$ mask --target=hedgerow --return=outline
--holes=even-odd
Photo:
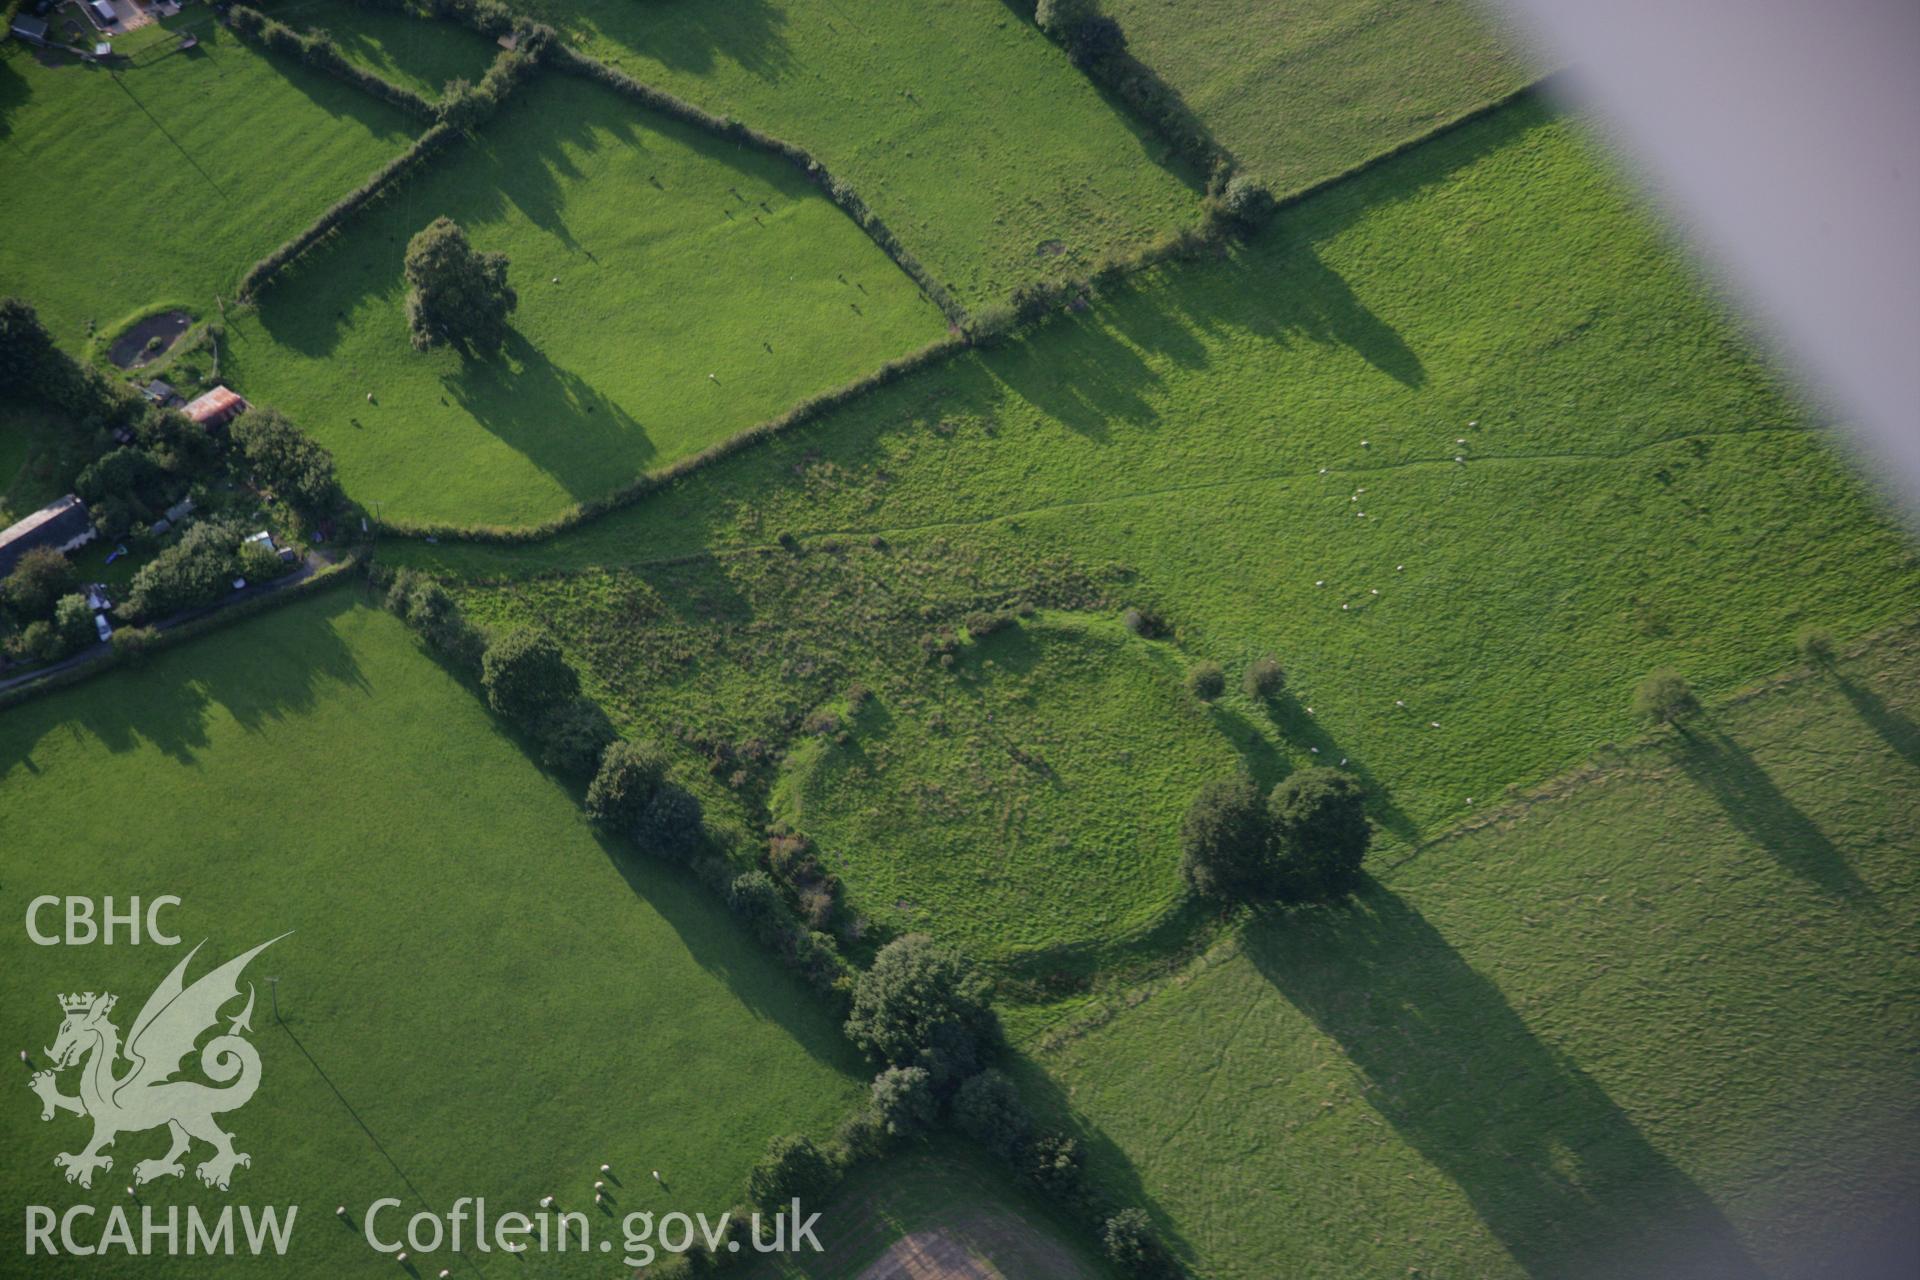
[[[336,202],[305,229],[259,260],[242,277],[237,288],[237,297],[242,303],[254,300],[261,289],[285,267],[327,236],[333,229],[395,184],[422,161],[438,151],[459,135],[459,130],[445,123],[438,123],[429,128],[406,150],[378,170],[356,189]]]
[[[549,63],[557,69],[591,79],[672,118],[783,159],[797,167],[855,222],[956,326],[966,321],[966,312],[871,209],[851,185],[833,175],[805,149],[726,116],[715,115],[665,90],[643,83],[602,62],[556,42]]]
[[[526,544],[546,539],[639,500],[699,470],[772,437],[790,431],[869,392],[878,389],[968,348],[967,337],[955,332],[903,357],[884,363],[872,373],[805,399],[782,413],[657,471],[651,472],[598,499],[578,505],[553,519],[532,526],[466,526],[387,519],[376,521],[379,531],[396,536],[428,537],[496,544]]]
[[[350,61],[330,36],[318,30],[300,32],[247,6],[234,4],[227,12],[226,23],[238,38],[270,51],[294,57],[421,119],[431,121],[437,118],[436,108],[426,98]]]

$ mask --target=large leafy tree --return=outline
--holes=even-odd
[[[505,633],[489,644],[483,656],[481,681],[493,710],[528,727],[534,726],[549,712],[578,695],[578,677],[549,633],[533,627],[523,627]]]
[[[339,494],[331,453],[313,441],[277,410],[265,408],[247,411],[232,425],[231,436],[258,478],[296,508],[311,515],[323,514],[337,505]]]
[[[1669,724],[1684,729],[1686,720],[1700,711],[1701,704],[1683,676],[1673,668],[1660,668],[1650,673],[1635,690],[1634,707],[1637,714],[1656,723]]]
[[[1364,810],[1365,792],[1354,775],[1325,767],[1298,771],[1275,787],[1268,803],[1283,886],[1290,896],[1303,899],[1326,899],[1347,893],[1357,885],[1362,862],[1370,844],[1371,828]]]
[[[894,1066],[925,1066],[937,1087],[975,1073],[999,1042],[999,1023],[989,1004],[990,984],[960,952],[923,934],[909,934],[882,948],[872,966],[857,979],[845,1031],[854,1044]]]
[[[201,522],[190,527],[178,543],[163,550],[137,572],[130,586],[126,609],[134,617],[151,621],[178,611],[212,603],[227,593],[237,568],[238,548],[245,534],[240,526],[226,522]]]
[[[808,1138],[801,1134],[774,1138],[764,1155],[749,1174],[749,1195],[754,1203],[765,1209],[776,1209],[795,1199],[806,1201],[821,1197],[831,1191],[838,1177],[838,1172],[832,1161]]]
[[[1192,890],[1199,896],[1234,901],[1256,901],[1273,897],[1280,888],[1279,868],[1274,853],[1271,825],[1258,787],[1244,776],[1214,781],[1205,786],[1189,808],[1180,829],[1181,871]]]
[[[636,832],[664,781],[667,764],[665,757],[654,744],[621,739],[612,743],[604,749],[597,772],[589,787],[585,807],[590,818],[611,830],[630,836]]]
[[[508,259],[504,254],[477,252],[458,223],[442,215],[410,240],[403,265],[408,286],[406,309],[413,346],[423,350],[445,343],[487,351],[496,350],[505,340],[508,315],[517,307],[517,295],[507,282]]]
[[[22,621],[48,617],[57,599],[73,589],[77,581],[73,568],[65,555],[50,547],[37,547],[23,553],[9,576],[0,583],[0,600]]]

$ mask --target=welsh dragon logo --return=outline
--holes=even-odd
[[[172,1145],[162,1158],[140,1160],[134,1167],[134,1184],[185,1174],[181,1159],[196,1138],[215,1149],[195,1170],[200,1181],[226,1191],[234,1168],[252,1163],[214,1119],[251,1100],[261,1079],[259,1053],[240,1033],[250,1032],[255,993],[248,983],[246,1006],[198,1050],[200,1070],[219,1087],[175,1078],[203,1034],[219,1023],[221,1009],[239,996],[238,980],[246,965],[278,937],[255,947],[187,985],[185,971],[202,944],[195,946],[147,999],[122,1046],[119,1031],[109,1018],[118,997],[90,992],[60,996],[64,1018],[53,1046],[44,1051],[52,1067],[35,1073],[28,1083],[43,1102],[42,1121],[51,1120],[59,1110],[93,1118],[94,1136],[82,1151],[56,1155],[52,1163],[65,1170],[67,1180],[90,1188],[95,1170],[112,1170],[113,1158],[102,1153],[121,1134],[167,1126]],[[77,1097],[60,1094],[56,1074],[76,1065],[80,1071]],[[117,1072],[121,1058],[131,1065]]]

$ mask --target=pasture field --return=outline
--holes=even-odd
[[[825,731],[794,746],[772,794],[773,815],[829,851],[862,914],[898,932],[937,931],[982,955],[1111,944],[1148,929],[1180,904],[1185,892],[1177,872],[1177,815],[1207,778],[1239,767],[1234,741],[1183,686],[1184,668],[1166,647],[1132,636],[1116,620],[1061,617],[1008,626],[960,649],[949,678],[927,683],[920,696],[875,695],[843,715],[846,742]]]
[[[1536,74],[1475,0],[1209,0],[1171,5],[1164,0],[1102,0],[1102,8],[1122,23],[1132,53],[1172,86],[1244,168],[1265,178],[1278,193],[1294,192],[1326,180],[1527,84]]]
[[[1816,622],[1850,638],[1916,612],[1920,566],[1908,542],[1591,151],[1576,124],[1528,98],[1298,207],[1262,239],[1217,261],[1170,266],[996,350],[961,357],[692,476],[642,503],[533,547],[407,546],[386,553],[463,579],[476,614],[548,620],[635,729],[682,745],[733,786],[744,819],[757,822],[772,770],[812,710],[858,681],[950,696],[955,683],[916,644],[971,611],[1015,602],[1082,611],[1147,606],[1164,615],[1187,659],[1222,662],[1231,690],[1218,706],[1271,744],[1262,775],[1345,759],[1373,783],[1383,857],[1633,731],[1630,689],[1652,667],[1675,664],[1708,696],[1720,695],[1788,661],[1795,629]],[[1265,652],[1288,669],[1288,694],[1258,707],[1238,693],[1240,671]],[[1170,798],[1149,820],[1161,829],[1179,818]]]
[[[205,318],[251,265],[409,145],[421,125],[361,91],[289,60],[270,58],[242,44],[215,23],[210,10],[196,6],[114,41],[125,61],[110,71],[59,54],[44,64],[19,40],[0,43],[0,189],[7,192],[8,235],[0,239],[0,283],[32,303],[57,341],[72,354],[83,350],[92,325],[104,330],[157,304],[184,300]],[[198,49],[177,51],[177,37],[187,31],[199,37]]]
[[[967,308],[996,301],[1024,282],[1082,275],[1103,256],[1134,251],[1169,231],[1199,220],[1197,189],[1163,165],[1165,147],[1104,98],[1031,23],[997,0],[959,0],[937,5],[853,5],[755,0],[716,6],[693,0],[637,5],[624,0],[528,0],[517,6],[556,26],[569,42],[649,83],[805,147],[839,178],[849,181],[914,254]]]
[[[768,1259],[744,1274],[751,1280],[892,1280],[904,1276],[928,1280],[1023,1280],[1033,1276],[1056,1280],[1092,1280],[1112,1274],[1072,1227],[1061,1224],[1043,1203],[1010,1187],[1006,1172],[973,1146],[947,1137],[855,1171],[823,1209],[822,1224],[831,1224],[832,1243],[822,1254]]]
[[[776,415],[802,398],[848,381],[941,335],[945,320],[872,241],[789,165],[640,110],[605,87],[548,72],[531,79],[472,144],[455,146],[275,280],[252,313],[232,326],[226,373],[246,396],[281,408],[334,453],[345,490],[386,517],[419,522],[533,524]],[[408,239],[440,214],[456,219],[481,251],[507,253],[520,302],[504,354],[490,358],[414,351],[407,336],[402,265]]]
[[[1910,1227],[1907,1209],[1920,1186],[1913,1046],[1920,1035],[1920,865],[1920,632],[1908,625],[1825,670],[1800,672],[1711,712],[1697,729],[1606,753],[1537,793],[1497,807],[1380,876],[1353,905],[1261,919],[1173,978],[1078,1020],[1024,1029],[1034,1091],[1093,1132],[1094,1169],[1144,1190],[1204,1277],[1877,1274]]]
[[[301,32],[317,27],[333,37],[348,60],[396,84],[435,100],[448,81],[460,77],[477,84],[498,49],[476,34],[453,23],[431,21],[375,4],[362,4],[349,0],[293,0],[265,5],[261,11]]]
[[[864,1089],[832,1016],[688,879],[602,844],[586,826],[573,796],[530,764],[474,696],[419,651],[403,624],[338,589],[9,711],[0,720],[0,882],[11,927],[0,989],[7,1050],[52,1044],[62,991],[116,992],[122,1031],[185,947],[35,947],[20,933],[27,902],[40,893],[182,898],[164,920],[189,943],[208,939],[194,973],[291,929],[247,970],[260,999],[251,1024],[264,1067],[259,1095],[225,1120],[253,1164],[236,1172],[231,1196],[166,1179],[141,1189],[150,1205],[299,1204],[290,1265],[298,1274],[389,1275],[396,1267],[332,1214],[389,1195],[445,1211],[459,1195],[485,1195],[496,1214],[553,1193],[564,1207],[588,1207],[598,1232],[617,1222],[590,1209],[599,1163],[614,1165],[616,1209],[725,1209],[772,1134],[801,1130],[822,1138]],[[65,1183],[50,1158],[83,1140],[83,1122],[65,1114],[46,1124],[22,1080],[0,1116],[8,1159],[0,1188],[10,1204],[123,1203],[133,1162],[162,1151],[164,1134],[122,1135],[91,1193]],[[257,1275],[273,1265],[243,1258],[216,1266],[188,1257],[115,1261],[122,1276]],[[608,1275],[608,1257],[572,1254],[490,1262],[530,1276]],[[36,1259],[34,1275],[80,1275],[99,1259]],[[9,1214],[0,1247],[20,1258],[22,1217]],[[415,1254],[422,1275],[472,1262]],[[282,1025],[269,1013],[267,976],[277,976]]]

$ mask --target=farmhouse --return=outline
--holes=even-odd
[[[70,494],[29,515],[0,532],[0,578],[10,574],[26,551],[49,546],[64,553],[83,545],[96,535],[86,506],[77,496]]]
[[[188,403],[183,410],[186,416],[203,427],[210,430],[223,426],[250,407],[246,400],[223,385],[215,387]]]

